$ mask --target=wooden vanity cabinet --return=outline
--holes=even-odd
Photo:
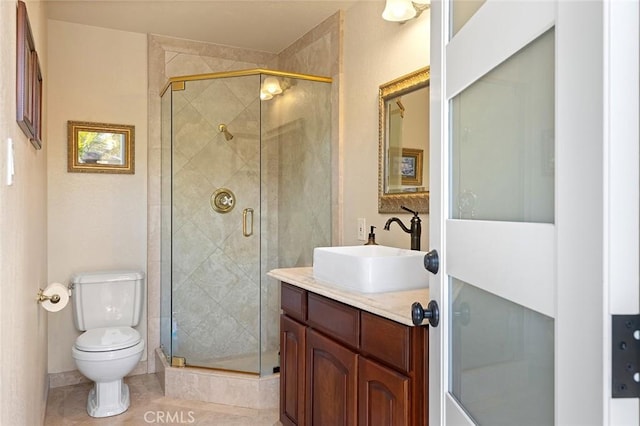
[[[342,425],[355,426],[357,418],[357,366],[358,356],[355,352],[314,330],[309,328],[307,341],[306,404],[306,425]]]
[[[283,282],[282,289],[280,395],[280,421],[285,425],[341,426],[372,425],[398,426],[405,425],[418,426],[427,424],[428,412],[427,386],[428,328],[404,325]]]
[[[294,320],[283,314],[280,321],[280,357],[281,361],[280,370],[280,421],[285,425],[304,425],[305,396],[306,326]]]
[[[387,368],[362,356],[359,360],[359,378],[358,382],[359,420],[361,425],[389,425],[396,426],[409,425],[410,414],[409,410],[410,406],[409,401],[410,396],[409,387],[410,381],[409,377]]]

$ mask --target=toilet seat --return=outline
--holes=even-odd
[[[74,359],[88,361],[101,361],[122,359],[141,352],[144,350],[144,343],[138,331],[130,327],[105,327],[88,330],[78,337],[72,349],[72,355]]]
[[[88,330],[81,335],[76,339],[75,346],[78,350],[89,352],[101,352],[118,350],[127,348],[133,346],[138,343],[141,339],[139,332],[131,327],[122,326],[120,327],[104,327]]]
[[[94,352],[80,350],[74,345],[72,348],[72,357],[77,360],[86,361],[102,361],[123,359],[143,351],[144,349],[144,341],[140,340],[136,345],[127,348],[109,351]]]

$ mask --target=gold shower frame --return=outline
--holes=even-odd
[[[332,78],[322,76],[307,74],[287,72],[258,68],[252,69],[203,74],[180,76],[169,78],[167,82],[160,92],[160,96],[164,95],[167,89],[171,87],[173,91],[185,89],[185,82],[221,78],[237,77],[242,76],[260,75],[262,74],[272,76],[287,78],[291,78],[328,83],[332,83]]]

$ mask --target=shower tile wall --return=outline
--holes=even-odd
[[[280,138],[277,145],[278,152],[266,158],[276,158],[281,163],[274,170],[278,171],[279,192],[291,195],[278,198],[279,228],[278,253],[281,267],[308,266],[312,264],[312,248],[318,246],[326,246],[339,243],[340,237],[338,183],[339,155],[338,138],[339,109],[337,109],[340,77],[341,28],[343,21],[343,12],[338,12],[278,54],[277,60],[270,65],[276,69],[300,73],[333,77],[331,91],[325,91],[323,87],[307,82],[297,87],[300,91],[293,102],[285,102],[283,97],[272,104],[275,114],[291,119],[279,129]],[[269,311],[279,313],[279,293],[273,292],[262,297]],[[278,341],[279,325],[269,327],[270,323],[263,322],[263,334],[267,342]],[[313,108],[325,105],[333,105],[330,115],[316,112]],[[277,287],[276,280],[269,278],[267,288]],[[299,180],[287,178],[303,171]],[[290,233],[289,229],[299,229],[301,235]],[[275,125],[269,123],[268,129],[276,129]],[[304,117],[297,115],[305,110]],[[325,138],[330,138],[327,144]]]
[[[339,107],[340,84],[342,76],[342,44],[344,16],[344,12],[339,11],[278,54],[277,67],[278,69],[308,74],[312,74],[332,77],[333,81],[329,98],[321,101],[330,103],[332,106],[330,118],[330,133],[331,141],[330,146],[331,170],[327,178],[331,183],[332,192],[330,196],[332,211],[331,218],[332,240],[329,245],[340,245],[342,241],[342,228],[341,221],[342,201],[339,194],[341,186],[339,181],[340,171],[343,166],[340,163],[340,157],[339,124],[342,119]],[[315,105],[321,105],[320,101]]]
[[[149,348],[160,347],[160,331],[166,329],[169,318],[160,319],[161,280],[161,244],[160,240],[161,216],[161,130],[160,120],[161,114],[160,91],[171,76],[200,74],[251,68],[269,68],[295,72],[330,76],[334,78],[330,98],[335,101],[339,91],[338,80],[339,76],[340,28],[343,18],[342,13],[338,13],[301,38],[279,55],[176,39],[153,35],[149,35],[149,193],[148,296],[148,324]],[[278,337],[279,289],[270,282],[262,287],[263,305],[268,308],[262,331],[262,351],[267,350],[277,344]],[[283,160],[282,168],[295,167],[295,149],[287,150],[290,155],[280,157],[280,149],[287,145],[294,146],[300,129],[290,124],[281,141],[263,134],[263,161],[273,164]],[[267,262],[263,262],[261,275],[278,265],[278,250],[273,251],[274,244],[281,252],[286,245],[291,250],[293,246],[288,240],[278,241],[278,223],[286,223],[281,211],[280,219],[261,224],[272,237],[265,240],[262,250],[269,253]],[[275,194],[279,185],[289,185],[293,183],[279,176],[267,176],[270,191],[262,196],[262,204],[267,208],[291,211],[302,204],[294,199],[280,201]],[[308,249],[301,249],[300,255],[285,249],[279,256],[292,263],[311,264],[304,254]],[[331,225],[334,237],[338,235],[337,214],[337,191],[330,195],[333,213]],[[332,155],[333,171],[337,170],[337,126],[331,126]],[[269,123],[267,128],[278,127],[275,108],[271,114],[262,118]],[[337,189],[337,173],[329,171],[329,178],[322,173],[316,175],[318,179],[328,179]],[[310,222],[305,226],[304,230],[323,229],[327,224],[314,224]],[[148,366],[150,372],[156,371],[155,360],[150,356]],[[338,123],[338,111],[336,107],[332,112],[332,123]],[[305,187],[312,192],[309,181]],[[278,166],[268,171],[281,170]],[[318,124],[317,131],[323,127]]]
[[[281,267],[311,266],[313,247],[331,244],[331,188],[328,183],[331,179],[330,156],[331,152],[329,140],[331,132],[330,116],[326,113],[330,92],[316,83],[305,81],[299,81],[287,96],[275,100],[273,105],[279,117],[287,117],[287,122],[270,127],[270,131],[278,133],[277,138],[267,138],[267,144],[273,144],[265,149],[272,150],[265,157],[278,165],[267,165],[269,182],[277,182],[278,190],[277,206],[278,216],[278,254]]]

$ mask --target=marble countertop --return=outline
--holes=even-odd
[[[269,276],[326,297],[403,324],[413,326],[411,315],[411,306],[413,302],[418,301],[425,307],[429,299],[429,288],[425,289],[380,293],[361,293],[345,290],[317,280],[313,277],[313,267],[279,268],[268,272]]]

